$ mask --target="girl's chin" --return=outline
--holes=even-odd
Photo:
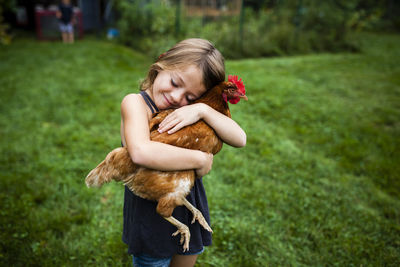
[[[168,102],[167,98],[163,95],[163,100],[161,105],[159,106],[162,106],[162,109],[167,109],[172,107],[172,105]]]
[[[164,110],[169,108],[168,102],[167,104],[165,101],[160,102],[162,103],[156,103],[156,106],[159,108],[157,109]]]

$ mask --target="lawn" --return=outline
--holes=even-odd
[[[226,62],[227,73],[239,75],[245,82],[249,101],[230,106],[233,117],[247,133],[247,147],[237,149],[226,146],[214,159],[213,169],[204,179],[210,207],[213,243],[198,260],[198,266],[400,266],[400,35],[361,34],[356,37],[362,48],[360,53],[321,54],[279,58],[251,59]],[[111,43],[88,38],[73,45],[37,41],[25,38],[15,40],[11,45],[0,47],[0,150],[0,266],[129,266],[132,260],[126,253],[126,245],[121,241],[122,225],[123,185],[111,183],[99,189],[87,189],[84,183],[85,176],[112,149],[119,146],[120,103],[124,95],[138,91],[139,80],[145,75],[151,59],[127,48]]]

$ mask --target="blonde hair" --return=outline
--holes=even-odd
[[[225,80],[225,72],[224,59],[222,55],[209,41],[203,39],[193,38],[181,41],[159,57],[155,63],[151,65],[147,76],[141,84],[141,90],[146,90],[151,88],[159,72],[163,70],[175,70],[183,69],[191,65],[194,65],[199,68],[202,73],[203,83],[207,91],[219,83]]]

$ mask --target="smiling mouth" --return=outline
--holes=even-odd
[[[164,97],[169,106],[172,106],[171,102],[169,101],[165,95],[164,93],[163,95]]]

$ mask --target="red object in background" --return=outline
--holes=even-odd
[[[59,21],[56,15],[57,10],[39,9],[35,9],[36,30],[37,38],[40,40],[48,40],[59,39],[61,35],[59,28]],[[82,12],[78,9],[74,7],[74,21],[75,19],[74,28],[74,34],[78,34],[79,38],[82,39],[83,37],[83,25]],[[51,32],[51,34],[45,34],[44,31]],[[48,22],[46,25],[46,21]]]

